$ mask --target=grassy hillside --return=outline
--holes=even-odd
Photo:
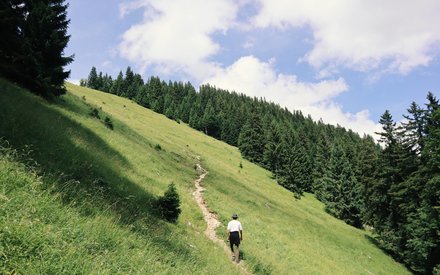
[[[126,99],[69,84],[67,94],[54,103],[50,104],[0,79],[0,136],[10,143],[0,153],[0,272],[39,273],[57,272],[76,273],[103,273],[118,272],[186,274],[236,274],[240,271],[223,251],[203,235],[205,225],[201,212],[191,195],[194,190],[193,180],[197,178],[194,165],[199,162],[209,173],[204,182],[206,189],[205,196],[210,208],[218,213],[223,224],[217,233],[225,238],[225,225],[233,212],[238,212],[244,227],[243,255],[249,271],[260,274],[404,274],[408,272],[374,245],[367,233],[349,226],[325,213],[322,204],[309,195],[298,201],[294,199],[292,194],[279,186],[271,179],[269,172],[242,159],[237,149],[135,104]],[[152,208],[152,201],[163,193],[171,182],[175,183],[182,200],[182,213],[177,224],[170,224],[156,217]],[[102,121],[108,115],[114,123],[114,130],[107,129]],[[95,107],[100,110],[100,119],[89,116],[90,110]],[[29,159],[35,160],[38,164],[29,163]],[[14,147],[25,153],[15,152]],[[238,167],[241,160],[243,168]]]

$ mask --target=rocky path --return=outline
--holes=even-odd
[[[216,214],[208,208],[207,204],[203,196],[203,193],[205,189],[202,185],[202,182],[208,173],[209,172],[202,168],[200,164],[196,164],[196,169],[200,177],[194,181],[196,189],[193,193],[193,197],[194,197],[202,212],[204,219],[207,223],[207,227],[204,233],[210,239],[222,247],[227,255],[229,256],[230,252],[228,247],[226,243],[221,239],[217,237],[216,232],[216,228],[221,224]],[[243,260],[238,265],[245,274],[250,274],[243,265]]]

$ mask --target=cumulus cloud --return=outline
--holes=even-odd
[[[208,59],[219,51],[220,45],[211,39],[210,35],[216,32],[225,32],[233,23],[239,7],[231,0],[183,0],[179,1],[167,0],[141,0],[120,5],[120,14],[124,16],[133,9],[144,7],[144,19],[141,23],[134,25],[123,34],[121,43],[118,50],[122,56],[144,68],[151,65],[155,66],[156,70],[164,74],[185,73],[196,79],[200,79],[212,73],[218,65]]]
[[[348,86],[344,79],[340,78],[333,80],[322,80],[315,83],[303,82],[299,81],[295,75],[277,73],[274,67],[275,61],[263,62],[253,56],[246,56],[238,59],[235,63],[228,67],[218,71],[218,73],[204,82],[226,89],[244,93],[250,96],[262,97],[268,100],[279,104],[292,110],[301,110],[305,115],[309,114],[316,120],[322,120],[327,123],[347,127],[361,134],[365,133],[371,135],[378,130],[378,126],[374,122],[369,119],[369,113],[366,109],[354,114],[343,112],[342,107],[333,102],[334,97],[348,90]]]
[[[397,72],[405,75],[418,66],[425,66],[430,63],[440,44],[440,32],[437,28],[440,24],[440,17],[437,13],[440,9],[440,1],[434,0],[411,1],[407,0],[390,0],[386,1],[374,0],[357,1],[347,0],[321,1],[315,0],[258,0],[261,8],[253,20],[253,24],[260,27],[274,27],[282,29],[294,27],[311,27],[313,34],[312,49],[302,58],[317,69],[323,69],[326,76],[329,71],[327,67],[341,66],[360,71],[367,71],[378,70],[382,72]]]
[[[340,54],[345,50],[337,47],[341,41],[328,42],[330,34],[324,26],[330,19],[321,21],[313,19],[326,14],[327,10],[319,8],[320,12],[312,17],[314,7],[304,1],[300,8],[279,0],[267,1],[261,0],[262,8],[253,22],[260,27],[276,26],[282,28],[301,26],[307,23],[313,26],[315,41],[314,47],[305,58],[311,64],[320,70],[319,74],[322,79],[315,82],[302,82],[297,76],[277,72],[275,59],[264,62],[253,56],[243,56],[228,66],[223,65],[214,59],[223,46],[213,39],[213,34],[225,33],[232,28],[247,32],[239,18],[240,8],[254,2],[247,0],[206,0],[136,0],[120,4],[120,15],[122,19],[134,10],[143,9],[143,20],[129,28],[122,36],[122,40],[118,48],[119,55],[131,61],[141,69],[151,68],[163,76],[176,75],[187,77],[199,83],[210,83],[222,88],[244,93],[250,96],[263,97],[291,110],[300,110],[306,115],[310,114],[314,119],[350,128],[360,133],[373,134],[377,129],[375,123],[370,120],[368,110],[362,110],[355,114],[343,112],[343,107],[333,102],[336,96],[349,90],[348,86],[344,79],[331,77],[339,70],[337,66],[327,64],[335,59],[353,66],[362,64],[365,69],[370,68],[374,62],[379,64],[383,54],[371,57],[366,46],[358,51],[367,53],[356,60],[349,59],[358,54],[356,49],[344,56]],[[250,51],[262,45],[256,45],[249,36],[241,47]],[[329,26],[330,30],[335,31],[343,21]],[[351,35],[348,31],[341,39]],[[319,7],[329,5],[322,3]],[[324,45],[328,51],[323,50]]]

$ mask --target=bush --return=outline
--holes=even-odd
[[[113,130],[114,127],[112,121],[109,117],[105,117],[104,123],[106,127],[112,130]]]
[[[160,144],[156,144],[154,148],[155,150],[160,151],[162,150],[162,146],[161,148]]]
[[[176,222],[181,212],[180,205],[180,199],[175,187],[175,186],[172,182],[168,187],[163,196],[159,197],[157,201],[157,209],[161,217],[165,219],[170,222]]]
[[[94,108],[90,111],[89,115],[96,118],[100,119],[99,112],[99,110],[95,108]]]

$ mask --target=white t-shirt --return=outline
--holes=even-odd
[[[239,221],[235,220],[232,220],[228,223],[227,230],[228,228],[229,232],[233,232],[243,230],[242,227],[241,223]]]

